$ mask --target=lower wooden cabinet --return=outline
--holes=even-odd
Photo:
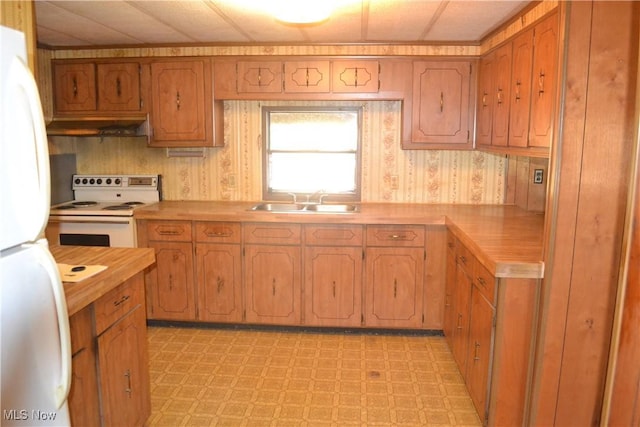
[[[301,265],[301,224],[246,224],[243,231],[245,244],[244,250],[245,298],[245,320],[250,323],[297,325],[301,323],[301,290],[302,286]]]
[[[495,277],[481,262],[481,256],[477,256],[449,231],[447,239],[448,244],[447,291],[448,299],[445,303],[444,333],[478,414],[484,425],[492,426],[523,425],[526,402],[526,391],[532,354],[536,300],[540,279],[535,279]],[[451,301],[452,308],[446,302]],[[457,260],[453,266],[452,259]]]
[[[473,281],[470,275],[471,273],[461,266],[458,260],[456,271],[456,277],[454,295],[453,299],[455,324],[453,329],[452,346],[452,350],[454,358],[463,376],[466,374],[466,368],[468,344],[468,336],[470,324],[469,312],[471,292]]]
[[[149,247],[155,248],[156,256],[156,268],[151,271],[148,276],[148,297],[150,301],[149,312],[149,318],[154,319],[177,320],[195,320],[195,303],[193,271],[192,243],[170,242],[150,242]]]
[[[151,412],[150,391],[143,274],[139,273],[118,287],[103,296],[88,307],[71,317],[70,322],[72,342],[72,383],[68,401],[72,425],[79,426],[131,427],[144,425]]]
[[[147,315],[148,319],[171,320],[196,320],[194,268],[192,242],[192,225],[190,221],[149,221],[146,226],[147,247],[154,248],[156,255],[156,266],[147,272],[146,276],[147,308]]]
[[[245,250],[246,322],[253,323],[295,325],[300,323],[300,307],[301,273],[300,269],[301,259],[300,248],[295,246],[246,245]]]
[[[157,264],[146,273],[147,315],[149,319],[182,321],[342,327],[421,328],[424,320],[423,293],[425,274],[425,227],[415,225],[306,224],[199,221],[147,220],[138,223],[138,244],[155,249]]]
[[[495,308],[482,294],[475,283],[471,289],[470,320],[468,343],[468,351],[466,365],[466,384],[475,407],[482,420],[488,417],[488,410],[487,399],[489,387],[489,377],[493,332],[493,323],[495,316]]]
[[[363,319],[362,313],[363,243],[363,227],[359,225],[311,225],[305,227],[305,242],[304,265],[305,269],[304,292],[304,324],[319,326],[357,327],[362,325]]]
[[[240,245],[228,244],[196,243],[196,260],[198,300],[198,310],[197,319],[202,321],[219,322],[242,322],[242,307],[243,309],[241,283],[241,250]]]
[[[445,299],[443,313],[443,332],[448,344],[452,349],[453,345],[453,333],[455,326],[454,300],[456,280],[456,268],[457,268],[455,247],[456,245],[456,239],[449,231],[447,234],[447,244],[445,292]]]
[[[371,327],[408,328],[419,328],[422,323],[422,299],[425,257],[425,231],[423,226],[367,226],[367,244],[365,256],[365,325]]]
[[[201,321],[218,322],[241,322],[243,317],[242,277],[241,230],[240,223],[228,222],[195,222],[195,255],[197,306],[197,319]]]
[[[100,382],[100,394],[102,401],[103,425],[123,427],[128,426],[143,426],[150,412],[149,366],[147,353],[146,320],[143,308],[139,306],[97,338],[98,350]]]
[[[72,349],[72,375],[71,386],[68,401],[72,426],[100,426],[100,403],[98,391],[98,378],[96,368],[96,349],[94,344],[93,317],[91,307],[87,308],[73,315],[69,321],[71,333]]]

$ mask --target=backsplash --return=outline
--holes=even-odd
[[[108,137],[102,138],[50,137],[50,154],[76,153],[77,172],[85,174],[96,173],[112,174],[121,173],[157,173],[163,175],[163,199],[168,200],[216,200],[255,201],[261,199],[261,180],[262,174],[261,105],[327,105],[327,102],[273,101],[224,101],[225,115],[224,123],[225,147],[204,149],[205,157],[167,157],[167,149],[147,148],[143,138]],[[385,202],[502,204],[505,198],[506,157],[472,151],[401,150],[401,101],[346,101],[329,103],[335,106],[363,106],[362,153],[362,202]],[[393,176],[397,176],[397,190],[391,187]]]

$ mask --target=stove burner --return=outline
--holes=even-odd
[[[104,210],[130,210],[132,209],[132,205],[125,203],[124,204],[114,205],[107,206],[102,209]]]
[[[93,206],[97,205],[97,202],[95,201],[75,201],[71,203],[71,204],[78,207]]]
[[[55,209],[64,210],[72,209],[76,209],[79,207],[73,204],[69,204],[67,205],[59,206]]]
[[[136,201],[131,201],[127,202],[124,202],[123,205],[134,206],[140,205],[144,204],[144,202]]]

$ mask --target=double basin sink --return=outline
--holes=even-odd
[[[295,203],[259,203],[251,208],[251,210],[278,213],[324,213],[328,214],[347,213],[353,213],[358,211],[358,206],[353,204],[317,204]]]

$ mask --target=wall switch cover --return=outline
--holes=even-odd
[[[535,169],[534,171],[534,175],[533,180],[534,184],[542,184],[543,182],[543,169]]]

